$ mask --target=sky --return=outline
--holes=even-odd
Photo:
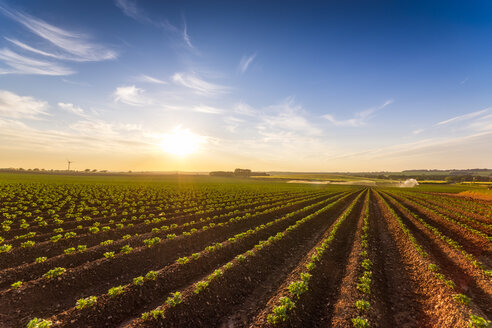
[[[128,0],[42,1],[0,0],[0,167],[64,169],[70,159],[74,170],[105,169],[113,171],[191,171],[232,170],[239,167],[262,171],[335,172],[364,171],[396,171],[408,169],[492,168],[492,1],[264,1],[144,1]]]

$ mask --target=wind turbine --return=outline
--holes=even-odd
[[[67,159],[68,167],[68,171],[70,171],[70,167],[71,163],[72,163],[74,162]]]

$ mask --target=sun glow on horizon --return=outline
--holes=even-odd
[[[188,129],[185,129],[180,126],[178,126],[169,133],[165,135],[160,145],[162,150],[167,153],[177,156],[182,157],[192,154],[198,151],[201,144],[205,143],[205,137],[195,134]]]

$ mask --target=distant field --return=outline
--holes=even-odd
[[[413,171],[393,172],[388,172],[387,174],[391,176],[392,175],[402,175],[413,176],[430,175],[437,176],[435,175],[450,176],[448,175],[456,174],[456,171],[448,170],[450,171],[428,171],[424,170],[420,171],[416,170],[415,171],[411,170]],[[491,175],[492,174],[492,170],[477,170],[479,171],[471,170],[467,170],[462,172],[465,174],[471,174],[486,177]]]
[[[472,185],[488,186],[492,186],[492,182],[464,182],[462,183],[466,185],[470,185],[474,186]]]
[[[268,179],[291,180],[302,180],[321,181],[342,182],[365,181],[373,181],[377,183],[382,183],[386,184],[397,183],[400,181],[398,180],[382,179],[361,177],[342,174],[325,174],[309,173],[304,174],[283,174],[266,176],[262,176],[252,177],[258,179]]]
[[[266,187],[275,189],[276,188],[286,189],[319,188],[318,186],[302,186],[288,185],[281,181],[266,181],[258,179],[233,178],[227,177],[213,177],[206,175],[170,175],[136,174],[120,174],[106,175],[102,174],[90,175],[71,175],[49,174],[21,173],[0,173],[0,184],[15,183],[38,183],[61,184],[100,184],[123,185],[164,185],[173,186],[178,185],[189,186],[232,186],[239,183],[244,186],[249,186],[253,188],[262,188]]]

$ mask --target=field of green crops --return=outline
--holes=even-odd
[[[1,173],[0,181],[0,327],[397,327],[489,327],[492,314],[492,202],[458,195],[462,187],[427,185],[411,188],[386,188],[351,185],[316,185],[254,179],[223,178],[204,176],[138,175],[89,175],[11,174]]]

